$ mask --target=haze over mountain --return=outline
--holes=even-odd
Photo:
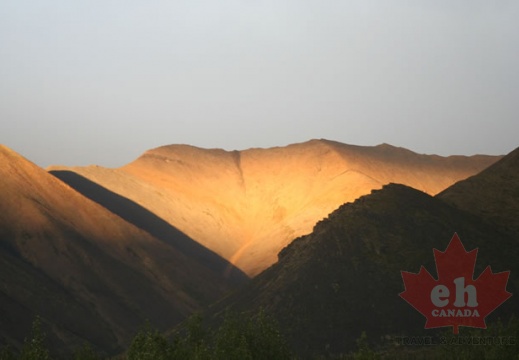
[[[168,242],[154,237],[80,194],[66,184],[4,146],[0,146],[0,315],[0,344],[10,344],[19,348],[36,314],[40,315],[55,347],[66,350],[87,341],[97,349],[110,353],[123,348],[147,318],[162,329],[180,321],[209,302],[216,300],[246,278],[230,268],[227,262],[180,233]],[[230,276],[222,276],[227,268]]]
[[[256,277],[245,287],[209,309],[206,316],[214,321],[225,311],[232,310],[254,314],[260,307],[276,317],[299,355],[306,357],[339,354],[354,350],[362,331],[366,331],[370,340],[380,343],[389,336],[402,335],[434,335],[436,330],[424,330],[425,318],[397,295],[404,290],[401,270],[417,273],[422,265],[437,279],[432,248],[444,251],[456,231],[467,250],[478,248],[474,279],[489,265],[494,273],[511,270],[507,290],[514,295],[487,317],[487,322],[501,318],[505,323],[513,314],[518,315],[519,300],[516,294],[519,289],[519,242],[519,217],[511,217],[518,212],[518,149],[481,173],[454,185],[435,197],[400,184],[390,184],[339,208],[315,226],[311,234],[296,239],[279,253],[279,261]],[[500,203],[504,205],[502,210],[496,209]],[[507,189],[501,188],[506,183]]]
[[[50,167],[50,172],[86,195],[96,197],[85,186],[88,180],[143,207],[209,249],[214,251],[252,277],[275,262],[277,253],[293,239],[310,232],[315,223],[325,217],[343,203],[350,202],[390,182],[401,183],[434,195],[456,182],[479,172],[501,158],[494,156],[455,156],[445,157],[417,154],[411,151],[385,144],[373,147],[354,146],[326,140],[313,140],[308,142],[281,147],[228,152],[217,149],[202,149],[186,145],[169,145],[148,151],[132,163],[117,169],[110,169],[96,166],[82,167]],[[97,201],[110,208],[109,201],[97,197]]]

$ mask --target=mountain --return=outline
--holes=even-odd
[[[356,348],[356,341],[364,330],[371,340],[379,341],[395,335],[432,335],[434,330],[423,330],[425,318],[397,295],[404,291],[401,270],[417,273],[422,265],[436,278],[436,270],[432,249],[445,250],[454,233],[458,234],[467,250],[479,248],[474,275],[474,279],[490,264],[494,272],[512,270],[507,289],[514,295],[519,288],[519,264],[517,260],[519,254],[518,231],[496,224],[509,224],[506,210],[494,214],[492,221],[487,221],[483,203],[479,202],[479,209],[460,209],[462,204],[472,203],[471,198],[490,199],[488,204],[517,203],[518,195],[499,188],[505,180],[512,189],[518,184],[511,180],[519,174],[516,150],[486,171],[451,187],[436,197],[400,184],[390,184],[341,207],[316,224],[311,234],[296,239],[279,253],[277,262],[256,277],[242,289],[213,305],[205,315],[214,322],[227,310],[254,314],[260,308],[275,316],[299,355],[306,357],[345,353]],[[519,309],[519,300],[513,296],[486,318],[489,322],[500,318],[507,319]],[[448,193],[456,200],[456,206],[449,200]],[[471,189],[473,185],[477,192],[460,189]]]
[[[150,150],[131,163],[118,169],[109,169],[97,166],[83,167],[51,167],[48,171],[82,193],[129,220],[140,219],[139,228],[155,228],[135,212],[116,212],[122,208],[92,193],[85,180],[92,182],[141,206],[199,243],[223,257],[250,276],[256,275],[275,262],[277,253],[293,239],[310,232],[315,224],[345,202],[350,202],[390,182],[398,182],[434,195],[456,182],[479,172],[501,158],[493,156],[450,156],[422,155],[386,144],[370,147],[348,145],[326,140],[313,140],[305,143],[267,149],[252,149],[241,151],[226,151],[218,149],[202,149],[186,145],[171,145]]]
[[[508,229],[515,234],[519,233],[519,148],[517,148],[500,161],[494,164],[477,175],[457,183],[437,195],[441,199],[459,208],[477,215],[501,227]]]
[[[280,148],[227,151],[216,149],[202,149],[186,145],[172,145],[150,150],[128,165],[114,170],[96,166],[74,168],[54,167],[45,171],[6,147],[0,146],[0,316],[0,343],[20,347],[34,317],[40,315],[53,347],[66,354],[86,341],[106,355],[122,350],[146,319],[160,329],[168,328],[247,282],[244,272],[253,277],[267,268],[248,285],[212,308],[216,312],[227,306],[248,309],[264,306],[276,314],[296,343],[307,353],[318,352],[327,344],[330,351],[345,348],[332,332],[346,329],[336,304],[354,309],[346,314],[355,320],[370,302],[348,297],[350,285],[360,297],[371,276],[376,275],[374,285],[385,287],[385,294],[402,285],[384,278],[402,264],[393,263],[394,250],[410,246],[407,270],[430,257],[418,256],[423,251],[413,239],[424,238],[427,245],[437,244],[439,236],[453,231],[454,223],[464,223],[459,234],[487,239],[494,223],[483,222],[473,214],[431,196],[495,163],[501,157],[477,156],[472,157],[423,155],[385,144],[373,147],[352,146],[325,140],[315,140]],[[336,250],[329,243],[330,234],[336,234],[335,243],[340,244],[345,229],[355,234]],[[411,224],[438,224],[439,230],[416,232]],[[341,207],[326,220],[320,221],[309,236],[313,226],[341,205],[381,188],[378,192]],[[510,240],[510,231],[493,235],[506,246]],[[368,322],[361,325],[376,334],[381,325]],[[381,328],[390,332],[394,317],[389,316]],[[281,252],[278,263],[276,254],[296,237],[300,237]],[[398,185],[384,186],[392,182],[400,182],[421,191]],[[388,309],[388,305],[378,302],[375,308]],[[371,260],[362,265],[366,255]]]
[[[30,329],[36,315],[41,316],[54,348],[62,349],[65,353],[87,341],[105,354],[117,352],[127,346],[130,339],[146,320],[163,329],[180,321],[204,305],[217,299],[246,280],[246,276],[233,268],[229,263],[176,230],[176,236],[166,240],[158,239],[77,192],[69,186],[8,148],[0,145],[0,338],[0,343],[19,347]]]

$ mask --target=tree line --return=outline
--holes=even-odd
[[[292,355],[287,342],[279,330],[278,323],[261,309],[256,316],[239,315],[231,312],[226,313],[222,323],[214,330],[203,327],[201,315],[194,315],[189,318],[184,326],[171,337],[167,337],[148,323],[136,334],[126,352],[112,358],[119,360],[220,360],[292,359]],[[17,353],[8,347],[3,347],[0,351],[0,360],[55,360],[45,343],[45,334],[42,330],[40,317],[36,317],[32,327],[31,336],[25,339],[21,352]],[[101,358],[88,343],[76,350],[70,358],[74,360],[100,360]]]
[[[254,316],[227,312],[220,325],[213,330],[203,326],[202,316],[198,315],[191,316],[183,327],[171,336],[166,336],[148,323],[136,334],[125,352],[112,358],[114,360],[230,360],[255,360],[296,359],[297,357],[280,331],[276,320],[261,310]],[[397,341],[369,341],[366,332],[362,331],[360,337],[356,340],[357,350],[346,354],[327,354],[326,358],[354,360],[397,359],[519,359],[519,319],[512,317],[504,322],[499,320],[489,325],[487,329],[461,328],[459,336],[453,336],[450,330],[446,330],[438,336],[451,340],[446,343],[433,345],[429,344],[403,344]],[[30,337],[25,339],[22,351],[16,352],[8,347],[0,347],[0,360],[53,360],[62,359],[52,355],[45,343],[45,334],[42,330],[40,317],[36,317],[33,323]],[[102,356],[96,353],[88,343],[74,352],[69,358],[75,360],[101,360]],[[487,339],[491,339],[493,343],[482,344]],[[323,356],[314,356],[315,359],[323,359]]]

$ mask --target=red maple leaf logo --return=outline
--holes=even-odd
[[[444,253],[433,248],[438,277],[437,281],[422,265],[418,274],[402,271],[401,273],[406,290],[398,295],[426,317],[425,329],[449,326],[453,326],[453,333],[458,335],[458,327],[462,326],[486,329],[485,318],[512,295],[506,289],[510,271],[493,273],[489,265],[475,281],[473,276],[478,248],[467,253],[456,232]]]

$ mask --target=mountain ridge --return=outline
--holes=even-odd
[[[513,232],[519,232],[519,225],[516,220],[519,216],[519,172],[512,171],[519,168],[519,148],[516,148],[502,160],[492,165],[475,176],[470,177],[463,181],[457,183],[438,194],[437,197],[459,208],[471,213],[484,217],[500,226],[508,229]],[[484,188],[486,191],[479,191]]]
[[[434,195],[455,182],[478,172],[500,158],[492,156],[445,156],[417,154],[407,149],[386,145],[368,147],[349,145],[327,140],[312,140],[307,142],[272,148],[255,148],[238,151],[228,151],[220,149],[204,149],[189,145],[168,145],[148,150],[135,160],[117,169],[94,167],[48,167],[51,173],[62,170],[73,171],[112,191],[130,199],[159,216],[206,247],[214,251],[250,275],[254,276],[274,262],[280,249],[294,238],[310,232],[314,224],[342,204],[351,201],[389,182],[401,182]]]

